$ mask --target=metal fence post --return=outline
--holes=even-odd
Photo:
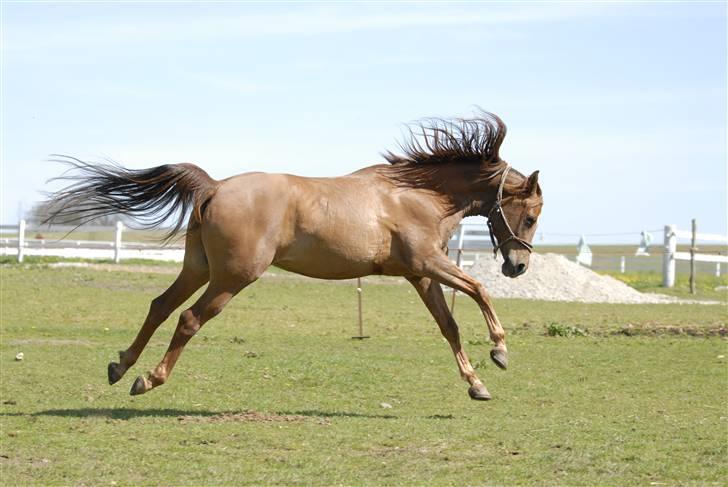
[[[718,262],[716,263],[715,276],[716,277],[720,277],[721,273],[721,264],[722,263]]]
[[[463,245],[465,233],[465,226],[461,223],[458,236],[458,244],[456,260],[456,264],[460,269],[462,263]],[[456,299],[456,289],[453,287],[452,292],[450,310],[451,314],[454,315],[454,311]]]
[[[361,340],[369,338],[369,336],[364,335],[363,314],[363,308],[362,297],[363,291],[361,278],[357,278],[356,288],[358,299],[358,321],[359,333],[357,336],[353,336],[352,338]]]
[[[625,256],[621,256],[620,261],[620,273],[624,274],[626,270],[626,258]]]
[[[697,223],[696,219],[692,219],[692,232],[690,254],[690,290],[691,294],[696,294],[695,279],[696,267],[695,256],[697,249],[696,245]]]
[[[25,235],[26,227],[26,222],[24,219],[20,219],[18,227],[18,244],[17,259],[19,263],[22,263],[24,259]]]
[[[675,280],[675,263],[674,254],[677,248],[676,225],[666,225],[664,229],[663,269],[663,287],[674,288]]]
[[[121,259],[122,238],[122,234],[124,226],[121,221],[117,221],[116,226],[114,246],[114,262],[119,263]]]

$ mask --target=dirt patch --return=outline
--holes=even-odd
[[[728,328],[721,326],[712,327],[688,326],[674,326],[652,325],[634,326],[630,325],[622,328],[611,333],[614,335],[633,336],[660,336],[664,335],[675,336],[710,337],[719,337],[728,338]]]
[[[331,422],[326,418],[313,418],[309,416],[285,414],[277,414],[265,413],[249,410],[235,413],[225,413],[208,416],[184,415],[177,418],[181,423],[217,423],[240,422],[271,423],[295,423],[314,420],[322,424],[328,424]]]

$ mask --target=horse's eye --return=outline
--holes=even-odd
[[[535,219],[529,216],[525,218],[525,223],[526,227],[532,227],[535,223]]]

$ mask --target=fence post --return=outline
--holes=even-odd
[[[626,269],[626,258],[625,256],[621,256],[620,261],[620,273],[624,274]]]
[[[20,219],[18,227],[18,246],[17,259],[19,263],[22,263],[24,258],[25,236],[26,226],[26,222],[24,219]]]
[[[716,263],[715,276],[716,277],[720,277],[721,273],[721,264],[722,263],[718,262]]]
[[[458,238],[458,244],[456,261],[456,265],[461,268],[463,248],[463,244],[465,231],[465,227],[462,223],[460,226]],[[454,288],[452,289],[451,302],[450,309],[451,315],[454,315],[454,311],[456,299],[456,289]]]
[[[363,310],[362,297],[363,291],[361,278],[357,278],[356,289],[358,297],[358,319],[359,333],[357,336],[353,336],[352,338],[361,340],[369,338],[369,336],[364,335],[363,320]]]
[[[695,255],[697,249],[696,247],[697,225],[696,219],[692,219],[692,233],[690,253],[691,258],[690,263],[690,290],[691,294],[695,294],[696,291],[695,286],[695,274],[696,270]]]
[[[675,225],[665,225],[664,230],[663,268],[663,287],[673,288],[675,281],[675,263],[674,254],[677,248],[676,227]]]
[[[117,221],[116,226],[114,246],[114,262],[119,263],[121,259],[122,235],[123,230],[124,226],[121,221]]]

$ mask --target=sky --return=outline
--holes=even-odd
[[[381,152],[396,148],[406,123],[425,117],[471,116],[477,105],[502,117],[509,127],[500,155],[526,175],[538,169],[545,202],[539,229],[545,243],[568,242],[577,234],[626,234],[617,239],[637,242],[640,230],[655,230],[672,223],[688,230],[691,218],[697,218],[700,232],[727,233],[726,66],[726,2],[471,3],[127,3],[2,2],[2,42],[0,222],[11,224],[56,185],[45,182],[63,170],[47,158],[56,152],[94,161],[109,158],[135,169],[176,162],[195,162],[217,179],[248,171],[284,172],[308,176],[339,176],[382,161]]]

